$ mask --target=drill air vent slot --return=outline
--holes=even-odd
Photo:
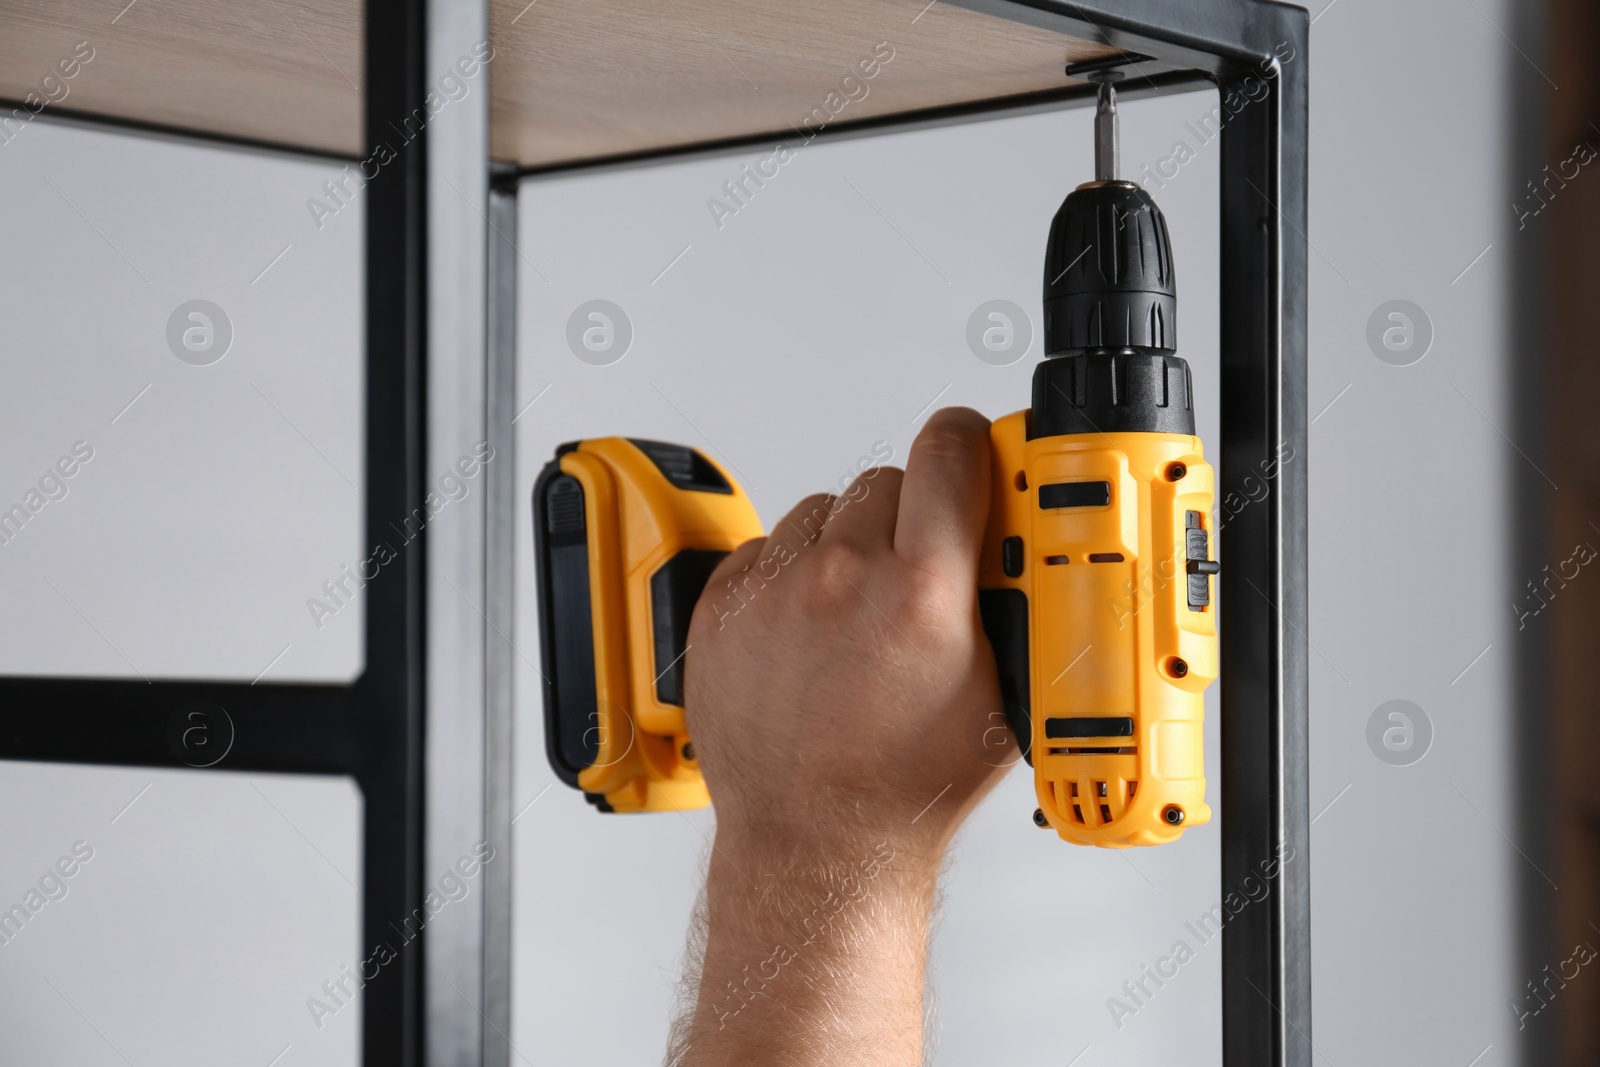
[[[1049,510],[1065,508],[1104,507],[1111,503],[1111,488],[1110,481],[1095,481],[1054,483],[1040,486],[1038,490],[1038,501],[1040,509]]]
[[[1132,737],[1135,725],[1131,716],[1077,716],[1073,717],[1053,717],[1046,720],[1046,738],[1051,739],[1068,739],[1114,737]]]

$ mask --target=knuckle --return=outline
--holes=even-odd
[[[840,497],[833,498],[834,512],[852,502],[856,502],[864,498],[875,488],[898,486],[905,473],[899,468],[891,466],[874,466],[864,470],[852,481]]]
[[[861,588],[866,581],[870,565],[864,554],[853,546],[822,540],[812,550],[813,554],[804,585],[807,606],[828,611],[835,610],[842,604],[859,597]]]
[[[782,526],[786,527],[777,532],[791,549],[797,551],[804,546],[811,545],[818,538],[833,512],[835,498],[830,494],[818,494],[807,498]]]
[[[888,481],[896,481],[903,477],[904,473],[902,468],[890,465],[871,466],[862,471],[857,480],[870,483],[886,476]]]

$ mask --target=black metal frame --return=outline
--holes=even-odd
[[[1295,850],[1265,901],[1244,910],[1223,928],[1224,1059],[1232,1067],[1309,1067],[1311,1060],[1306,594],[1306,216],[1308,19],[1305,10],[1261,0],[954,0],[969,8],[1143,54],[1122,88],[1133,95],[1211,82],[1224,94],[1267,72],[1267,92],[1235,115],[1222,132],[1221,232],[1222,432],[1219,468],[1224,494],[1287,445],[1297,459],[1278,468],[1274,492],[1229,520],[1222,585],[1226,608],[1222,640],[1222,893],[1232,892],[1283,844]],[[352,686],[0,678],[0,759],[184,767],[167,745],[168,722],[180,704],[201,698],[225,707],[236,727],[226,769],[351,775],[365,794],[362,943],[392,940],[391,925],[421,906],[425,841],[424,695],[427,531],[367,585],[365,672]],[[367,188],[366,277],[366,530],[385,530],[423,503],[427,438],[428,172],[424,130]],[[366,18],[365,135],[369,146],[396,140],[394,122],[423,105],[427,56],[426,0],[399,0]],[[424,943],[418,940],[364,988],[363,1062],[410,1065],[422,1060],[424,1008],[440,994],[424,987]],[[510,323],[516,257],[491,244],[485,314],[490,317],[488,438],[510,452]],[[505,1063],[511,1050],[495,1019],[509,1015],[505,932],[475,946],[485,964],[484,1042],[459,1062]],[[1065,90],[823,131],[822,137],[850,136],[1082,98],[1081,90]],[[486,646],[488,745],[509,745],[509,671],[506,649]],[[491,500],[487,533],[491,566],[509,553],[511,510]],[[509,855],[497,868],[485,923],[509,922]],[[504,228],[515,219],[515,175],[497,175],[490,210]],[[506,805],[504,776],[493,771],[480,780],[488,812]],[[488,597],[488,617],[509,626],[509,599]],[[509,459],[494,472],[500,498],[513,492]],[[660,159],[706,149],[707,145],[634,157]],[[1278,63],[1280,45],[1294,49],[1294,59]]]

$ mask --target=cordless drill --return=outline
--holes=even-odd
[[[1033,820],[1074,843],[1113,847],[1166,843],[1207,820],[1202,755],[1203,690],[1217,674],[1216,563],[1210,557],[1214,477],[1195,435],[1190,372],[1175,352],[1175,291],[1171,250],[1163,216],[1140,186],[1116,178],[1115,89],[1103,81],[1095,120],[1096,178],[1070,194],[1052,221],[1044,272],[1046,358],[1034,372],[1031,408],[999,419],[992,427],[993,496],[980,569],[979,608],[995,654],[1007,722],[1034,774],[1038,805]],[[562,445],[536,482],[533,496],[548,757],[555,773],[603,812],[683,810],[709,802],[683,718],[683,663],[690,612],[718,559],[763,529],[738,483],[704,454],[678,445],[612,437]]]
[[[1202,753],[1203,690],[1217,675],[1217,604],[1211,578],[1219,569],[1210,552],[1214,481],[1195,431],[1190,370],[1176,354],[1176,298],[1171,248],[1163,214],[1142,187],[1117,177],[1117,117],[1113,81],[1100,81],[1095,127],[1095,178],[1069,194],[1051,223],[1044,269],[1045,358],[1034,370],[1031,408],[998,419],[991,428],[992,504],[980,568],[980,611],[995,652],[1007,720],[1033,770],[1038,807],[1033,820],[1071,842],[1109,847],[1166,843],[1208,820]]]

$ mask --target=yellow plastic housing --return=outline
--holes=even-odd
[[[707,806],[710,798],[689,744],[682,706],[659,701],[655,682],[671,664],[655,662],[650,581],[658,569],[680,551],[694,549],[728,552],[764,532],[754,507],[740,486],[718,465],[732,493],[688,491],[672,484],[650,458],[624,437],[586,440],[559,459],[562,472],[578,480],[584,491],[597,701],[598,758],[579,773],[579,787],[588,793],[601,794],[616,812],[688,810]]]
[[[1210,819],[1203,768],[1203,692],[1218,674],[1217,581],[1206,575],[1210,603],[1195,611],[1188,603],[1186,527],[1194,511],[1213,546],[1214,475],[1195,436],[1153,433],[1097,433],[1026,440],[1026,411],[997,420],[992,426],[993,498],[981,564],[980,588],[1021,590],[1027,596],[1029,746],[1039,810],[1061,838],[1073,843],[1115,848],[1166,843]],[[1047,722],[1076,717],[1132,717],[1131,737],[1048,737]],[[1057,483],[1104,481],[1110,485],[1109,504],[1042,508],[1039,487]],[[1021,568],[1015,576],[1005,574],[1004,541],[1021,538]]]

